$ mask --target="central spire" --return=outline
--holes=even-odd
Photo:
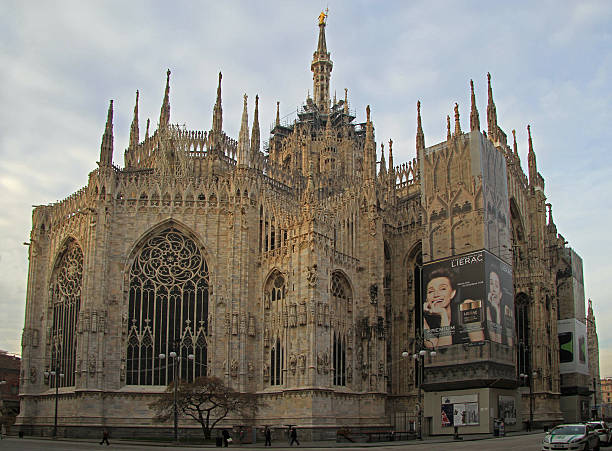
[[[317,48],[313,55],[311,70],[313,73],[313,83],[314,101],[320,110],[326,112],[329,110],[330,95],[330,75],[332,70],[333,64],[330,58],[330,54],[327,50],[326,44],[325,31],[327,15],[325,11],[319,15],[319,35]]]

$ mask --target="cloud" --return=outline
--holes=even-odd
[[[167,68],[171,69],[172,120],[198,130],[210,129],[218,71],[223,70],[224,129],[232,136],[238,136],[243,93],[249,93],[249,115],[252,119],[254,94],[260,94],[260,118],[263,136],[274,119],[276,101],[281,100],[281,115],[293,117],[312,86],[310,63],[317,39],[316,17],[322,5],[305,2],[121,2],[87,3],[67,0],[53,3],[8,1],[0,5],[0,62],[4,74],[0,96],[0,203],[0,289],[4,294],[0,306],[12,320],[0,323],[0,347],[18,353],[27,278],[27,248],[20,243],[28,240],[32,206],[62,199],[87,183],[87,174],[96,166],[109,99],[115,99],[115,161],[121,163],[123,150],[127,144],[136,88],[140,90],[141,137],[148,116],[153,130],[158,119]],[[393,139],[396,165],[415,157],[416,101],[421,99],[426,143],[430,146],[446,138],[446,120],[455,101],[459,103],[463,130],[469,128],[469,79],[474,79],[482,129],[486,127],[486,73],[491,71],[499,122],[509,135],[516,128],[521,158],[526,168],[526,125],[531,123],[540,171],[545,177],[558,229],[585,260],[586,294],[594,300],[599,316],[603,357],[612,347],[612,331],[604,327],[612,315],[606,281],[610,271],[607,229],[612,220],[609,129],[612,118],[612,26],[612,3],[605,1],[585,1],[560,8],[554,1],[503,4],[474,2],[399,2],[334,1],[330,5],[327,39],[333,62],[332,87],[341,98],[348,87],[350,105],[362,122],[366,104],[371,104],[378,143]]]

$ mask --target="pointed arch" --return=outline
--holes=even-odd
[[[57,380],[58,386],[75,386],[77,338],[76,331],[80,311],[84,255],[79,243],[72,237],[66,237],[56,255],[49,287],[49,306],[51,310],[50,327],[50,340],[48,344],[49,369],[58,370],[65,376]]]
[[[332,325],[332,353],[333,385],[340,386],[346,386],[347,380],[347,342],[354,342],[353,338],[354,328],[350,327],[352,323],[353,311],[353,289],[349,279],[343,271],[339,270],[332,271],[330,282],[330,303],[336,319]]]
[[[269,348],[268,357],[263,359],[269,361],[269,379],[265,381],[271,385],[284,385],[285,359],[285,330],[287,326],[287,304],[286,300],[287,292],[287,279],[277,268],[273,268],[269,272],[264,284],[264,315],[266,327],[264,331],[263,344],[264,349]]]
[[[207,374],[207,343],[205,337],[209,327],[208,320],[210,285],[209,268],[204,248],[190,230],[173,220],[167,220],[157,225],[142,236],[132,249],[126,266],[127,320],[127,385],[167,385],[174,377],[174,365],[178,365],[179,372],[184,380],[190,380]],[[183,358],[193,353],[195,361],[180,358],[161,360],[156,357],[161,354],[168,356],[173,351]]]

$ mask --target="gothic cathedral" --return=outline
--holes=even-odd
[[[462,130],[457,106],[453,128],[449,117],[447,141],[426,146],[417,102],[416,158],[396,166],[391,142],[377,146],[370,106],[365,107],[365,122],[357,122],[345,89],[343,99],[329,98],[333,65],[326,43],[326,16],[319,18],[318,40],[311,64],[314,87],[292,123],[281,123],[278,110],[268,143],[261,145],[257,96],[251,123],[246,94],[238,140],[224,134],[220,73],[210,131],[189,130],[170,122],[169,70],[157,130],[140,135],[137,94],[124,168],[113,165],[113,102],[109,106],[98,166],[89,175],[89,184],[60,202],[33,209],[25,324],[22,341],[21,408],[18,425],[30,431],[48,431],[53,424],[55,387],[59,386],[59,427],[66,436],[97,434],[101,426],[112,428],[114,436],[169,430],[170,425],[155,423],[149,405],[175,377],[171,366],[158,355],[174,352],[194,359],[177,359],[179,379],[188,381],[203,375],[218,376],[237,391],[257,393],[267,404],[248,424],[280,426],[298,424],[305,438],[334,438],[339,429],[411,430],[420,413],[431,434],[452,433],[453,421],[476,432],[489,432],[502,409],[514,410],[516,429],[527,417],[544,425],[561,420],[556,278],[565,241],[557,232],[529,133],[528,174],[522,168],[515,142],[498,126],[490,75],[488,81],[487,128],[482,131],[473,88],[469,130]],[[430,301],[424,273],[443,282],[459,277],[458,287],[447,288],[455,299]],[[492,270],[478,272],[490,262],[508,275],[495,283],[507,287],[506,302],[474,293],[481,287],[494,294]],[[463,419],[444,418],[448,404],[463,406]],[[429,270],[435,264],[452,267],[455,277]],[[522,388],[522,375],[529,375],[532,396]],[[197,430],[198,425],[181,418],[181,427]],[[222,424],[230,427],[246,420],[232,417]]]

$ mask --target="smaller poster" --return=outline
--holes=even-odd
[[[498,416],[504,419],[505,424],[510,425],[516,424],[516,413],[515,398],[511,396],[500,395],[498,399]]]
[[[453,413],[453,404],[442,404],[441,409],[441,423],[442,427],[449,427],[453,426],[453,422],[454,418]]]
[[[441,410],[441,423],[442,427],[477,425],[479,424],[479,407],[477,395],[460,395],[458,396],[442,397]]]

